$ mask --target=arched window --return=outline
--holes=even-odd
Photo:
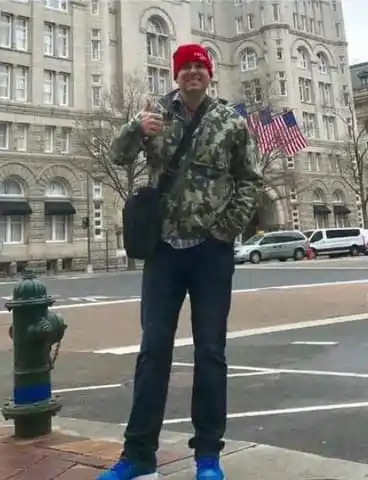
[[[257,68],[257,64],[258,60],[256,52],[252,49],[251,48],[247,48],[244,52],[242,52],[240,59],[240,67],[242,72],[252,70]]]
[[[50,197],[67,197],[67,191],[65,186],[62,182],[57,180],[52,180],[54,181],[51,181],[47,188],[45,195],[45,196]]]
[[[20,183],[13,179],[6,179],[0,183],[0,195],[2,198],[0,216],[0,241],[4,244],[18,244],[24,242],[24,228],[26,216],[33,212],[32,211],[27,201],[16,197],[24,197],[24,192]]]
[[[320,51],[317,55],[318,65],[318,71],[323,74],[327,74],[328,72],[328,62],[327,58],[325,54],[321,52]]]
[[[338,204],[345,204],[345,198],[343,192],[340,190],[335,190],[333,194],[333,203]]]
[[[60,179],[53,179],[49,184],[46,190],[45,195],[47,198],[45,202],[45,232],[47,241],[56,242],[67,242],[68,240],[70,227],[72,221],[70,216],[76,213],[75,209],[71,203],[67,201],[68,191],[64,182]]]
[[[310,61],[310,57],[308,52],[307,51],[304,47],[301,47],[297,49],[298,65],[300,68],[307,69],[309,68]]]
[[[318,188],[314,190],[313,195],[313,203],[320,204],[325,204],[326,202],[326,198],[324,193],[322,189],[320,188]]]
[[[351,211],[346,205],[345,197],[343,192],[339,188],[333,192],[333,207],[334,219],[335,227],[339,228],[348,227],[350,226],[350,216]]]
[[[316,188],[313,193],[313,211],[315,227],[318,229],[320,228],[324,228],[328,227],[330,210],[326,204],[326,196],[321,188]]]
[[[148,62],[147,71],[147,80],[149,93],[156,95],[164,95],[170,90],[171,86],[169,66],[170,46],[169,31],[166,22],[162,19],[158,17],[152,17],[148,20],[146,37]]]
[[[7,179],[0,183],[0,195],[3,196],[24,196],[23,190],[20,184],[16,181],[12,179]]]
[[[163,59],[167,60],[169,57],[169,41],[168,30],[166,25],[162,19],[152,18],[148,21],[146,38],[147,40],[147,56],[155,58]]]

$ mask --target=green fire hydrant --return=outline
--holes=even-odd
[[[61,403],[51,395],[51,374],[61,341],[67,326],[61,316],[47,309],[56,301],[47,294],[46,288],[31,271],[26,271],[19,283],[15,286],[12,300],[6,303],[7,309],[13,313],[13,321],[9,333],[13,341],[14,375],[14,382],[13,397],[11,401],[6,402],[2,410],[5,420],[14,419],[15,437],[26,438],[35,437],[50,433],[52,429],[52,418],[61,408]],[[51,358],[52,345],[56,345],[55,356]]]

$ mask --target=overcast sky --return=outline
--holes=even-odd
[[[349,46],[349,60],[350,64],[368,62],[368,0],[343,0],[343,4],[345,20],[345,24]]]

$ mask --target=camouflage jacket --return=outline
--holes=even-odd
[[[244,119],[232,107],[222,104],[214,99],[210,99],[208,108],[193,136],[193,141],[182,163],[182,167],[170,192],[163,197],[164,216],[163,227],[163,236],[178,236],[182,238],[192,238],[212,235],[220,240],[231,241],[244,230],[253,215],[257,205],[258,194],[263,182],[254,171],[247,155],[247,147],[248,135]],[[153,111],[164,116],[164,126],[161,134],[145,139],[140,127],[140,114],[122,127],[112,142],[110,153],[111,161],[118,164],[128,164],[133,162],[142,150],[146,152],[149,172],[153,185],[157,184],[159,175],[174,152],[181,138],[186,123],[184,118],[179,115],[173,100],[176,91],[160,99],[154,106]]]

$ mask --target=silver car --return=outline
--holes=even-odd
[[[235,263],[240,264],[247,262],[257,264],[261,261],[266,260],[276,260],[285,261],[289,259],[301,260],[305,257],[308,244],[308,239],[302,232],[294,231],[281,231],[257,234],[248,239],[244,244],[238,244],[234,246],[234,257]]]

